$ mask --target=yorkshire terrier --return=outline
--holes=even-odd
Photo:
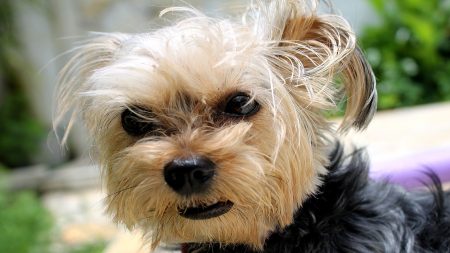
[[[64,116],[70,114],[68,129],[77,118],[82,118],[94,143],[97,160],[101,166],[107,191],[107,210],[117,223],[143,230],[153,248],[161,242],[181,245],[182,252],[278,252],[450,252],[450,213],[449,194],[443,191],[438,178],[430,173],[433,185],[428,192],[407,192],[399,187],[368,179],[368,162],[361,150],[344,152],[337,138],[351,128],[363,130],[370,121],[376,109],[377,98],[374,75],[357,44],[355,36],[347,22],[339,16],[319,14],[318,0],[258,0],[251,3],[241,19],[209,17],[191,8],[169,8],[161,13],[174,12],[182,17],[169,26],[148,33],[136,34],[111,33],[97,35],[81,47],[61,73],[55,124],[59,124]],[[340,126],[334,126],[327,116],[346,98],[346,109]]]

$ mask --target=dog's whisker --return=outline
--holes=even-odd
[[[147,213],[150,213],[150,215],[139,219],[139,222],[151,219],[155,218],[154,217],[154,213],[157,211],[154,209],[150,209],[152,210],[147,210]]]
[[[105,199],[114,198],[118,195],[126,191],[131,190],[139,186],[139,184],[136,185],[128,187],[125,188],[109,194],[105,197]]]

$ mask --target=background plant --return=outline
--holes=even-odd
[[[360,41],[377,76],[379,97],[379,109],[386,109],[440,101],[450,100],[450,0],[370,0],[380,19],[379,25],[368,27],[364,30]]]
[[[4,0],[0,2],[0,88],[2,88],[0,96],[0,163],[8,167],[14,167],[27,165],[31,163],[34,156],[39,150],[45,137],[45,131],[43,126],[36,118],[29,106],[28,99],[25,95],[23,88],[26,81],[24,77],[28,68],[17,39],[14,32],[14,12],[12,6],[12,0]],[[30,4],[34,1],[29,0]]]
[[[107,243],[104,241],[96,241],[98,242],[94,242],[86,244],[80,246],[70,250],[69,252],[72,253],[100,253],[104,252]]]
[[[53,224],[52,218],[50,214],[43,206],[40,202],[35,193],[26,191],[13,193],[0,190],[0,252],[30,253],[37,252],[42,253],[49,252],[50,239],[51,231]]]

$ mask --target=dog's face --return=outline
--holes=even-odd
[[[333,81],[338,74],[348,96],[347,109],[342,130],[352,125],[362,129],[372,116],[376,99],[372,74],[356,46],[354,36],[345,21],[334,16],[318,16],[300,3],[287,3],[275,1],[267,6],[260,4],[247,13],[248,20],[242,23],[208,18],[198,14],[165,28],[147,34],[103,34],[86,44],[64,70],[59,95],[59,116],[66,114],[70,108],[74,109],[72,116],[79,114],[86,124],[94,141],[108,192],[107,202],[109,211],[117,222],[146,231],[154,242],[205,242],[242,243],[261,248],[268,234],[291,223],[294,213],[306,198],[314,193],[320,184],[320,176],[326,173],[328,136],[335,133],[324,116],[324,111],[334,108],[338,93]]]

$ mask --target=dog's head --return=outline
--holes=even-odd
[[[370,120],[376,107],[375,81],[371,70],[357,46],[355,36],[346,21],[336,15],[317,15],[315,1],[280,1],[261,1],[251,6],[241,22],[207,17],[194,10],[179,8],[170,11],[185,11],[189,16],[169,26],[150,33],[136,34],[101,34],[82,46],[63,71],[58,98],[57,124],[62,116],[69,113],[73,121],[78,115],[83,119],[93,139],[106,184],[108,210],[117,222],[125,224],[130,228],[139,227],[149,234],[153,242],[204,242],[243,243],[260,248],[270,232],[290,224],[294,213],[310,195],[314,194],[326,172],[328,140],[336,132],[325,116],[326,111],[335,109],[343,90],[347,96],[346,112],[340,129],[344,131],[353,126],[362,130]]]

